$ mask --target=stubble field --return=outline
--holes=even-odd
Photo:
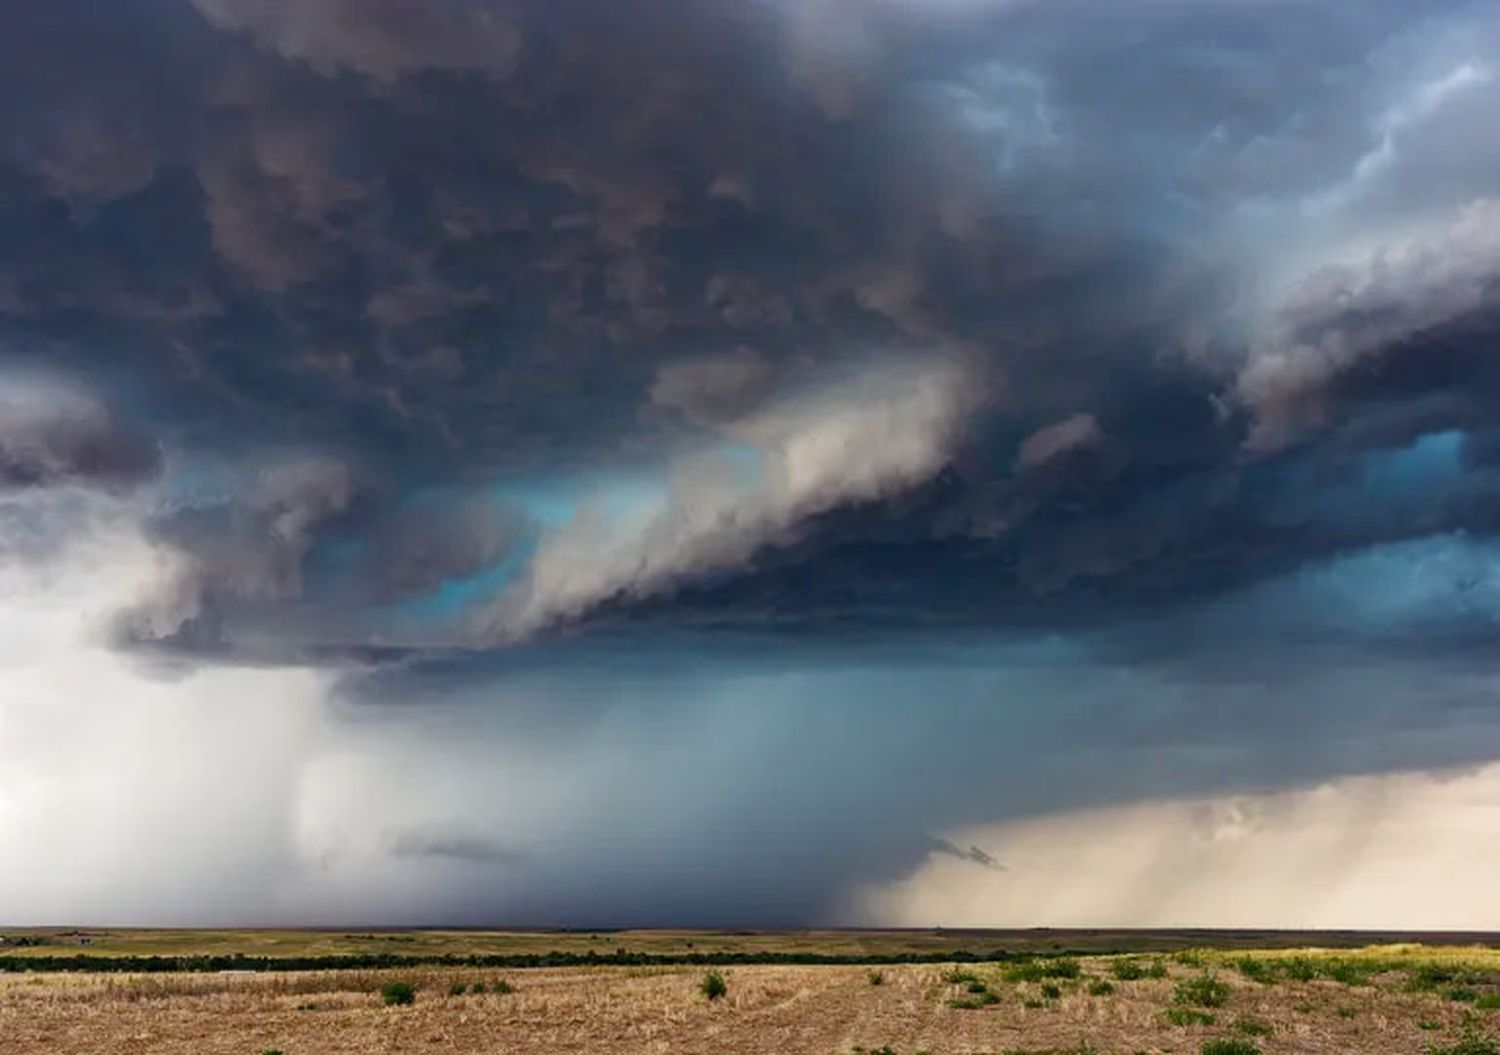
[[[1033,1052],[1163,1053],[1392,1055],[1431,1052],[1489,1055],[1489,1032],[1500,1029],[1500,951],[1399,946],[1337,952],[1192,952],[1104,957],[1043,957],[998,963],[897,965],[880,967],[763,965],[720,968],[727,992],[712,1001],[701,991],[704,966],[590,967],[504,971],[443,966],[398,970],[139,974],[50,972],[0,974],[0,1052],[30,1055],[227,1055],[373,1053],[794,1053],[892,1055]],[[394,981],[413,986],[413,1003],[388,1005],[381,991]]]

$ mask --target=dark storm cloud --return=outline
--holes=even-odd
[[[649,617],[743,625],[1057,624],[1202,597],[1359,546],[1451,529],[1489,531],[1489,475],[1478,471],[1432,514],[1386,495],[1365,519],[1304,509],[1325,479],[1366,472],[1373,452],[1457,429],[1484,450],[1497,269],[1494,171],[1460,130],[1496,91],[1482,4],[1261,5],[948,3],[547,5],[476,0],[288,5],[249,0],[162,0],[107,12],[70,0],[8,27],[5,128],[0,285],[11,346],[58,369],[122,385],[177,448],[246,465],[267,447],[320,451],[380,480],[385,515],[330,509],[281,538],[251,509],[209,546],[191,495],[160,536],[197,569],[185,594],[352,611],[442,589],[500,592],[439,632],[404,627],[398,638],[482,644],[643,604]],[[477,511],[583,467],[606,480],[601,496],[569,497],[566,516],[610,498],[609,476],[656,476],[671,497],[639,539],[603,547],[586,532],[555,538],[557,513],[507,529]],[[839,386],[911,359],[958,364],[972,399],[893,409],[879,429],[838,410]],[[682,461],[684,450],[757,448],[762,482],[725,499]],[[408,498],[431,487],[455,489],[453,525]],[[894,453],[870,484],[840,484],[868,454]],[[390,613],[365,611],[343,644],[361,648]],[[287,616],[287,633],[327,620]],[[525,568],[499,569],[519,544]]]
[[[81,392],[29,379],[0,377],[0,491],[73,485],[111,489],[132,487],[152,478],[160,468],[160,453],[156,444],[95,399]]]

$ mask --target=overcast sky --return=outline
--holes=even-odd
[[[1500,654],[1500,20],[1492,0],[307,0],[55,0],[0,8],[0,854],[0,923],[1107,924],[1500,927]]]

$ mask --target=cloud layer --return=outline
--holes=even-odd
[[[848,912],[854,892],[933,867],[1023,884],[1004,848],[970,832],[1121,802],[1132,827],[1180,834],[1180,815],[1128,803],[1288,795],[1491,761],[1500,750],[1490,645],[1500,616],[1493,571],[1500,542],[1500,140],[1500,35],[1488,3],[889,0],[868,4],[676,2],[150,0],[121,6],[62,0],[0,18],[0,141],[0,566],[6,573],[0,724],[23,744],[0,770],[0,852],[31,853],[50,832],[88,875],[125,875],[116,889],[8,890],[33,915],[216,915],[538,921],[810,921]],[[187,831],[173,883],[119,865],[103,817],[121,832]],[[258,774],[240,807],[191,792],[240,753]],[[70,727],[109,784],[70,778],[54,729]],[[243,853],[223,850],[215,809],[249,831]],[[216,854],[251,878],[208,895]],[[1125,899],[1118,923],[1171,915]],[[929,912],[925,892],[879,912]],[[103,805],[116,784],[141,790],[118,808]],[[1352,829],[1357,809],[1316,823]]]

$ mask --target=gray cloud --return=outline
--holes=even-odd
[[[52,403],[0,399],[0,720],[26,737],[0,743],[0,778],[47,784],[2,855],[66,846],[78,886],[51,895],[12,875],[4,899],[53,909],[120,863],[86,821],[122,782],[112,737],[149,729],[129,758],[162,758],[122,810],[172,862],[170,883],[128,860],[122,912],[183,905],[205,862],[231,862],[223,887],[272,916],[575,921],[584,908],[617,921],[828,920],[855,884],[904,875],[935,851],[924,835],[1107,802],[1312,784],[1333,776],[1470,763],[1494,757],[1494,549],[1500,530],[1496,259],[1493,5],[1472,0],[1246,3],[954,0],[736,4],[710,0],[314,3],[56,0],[1,19],[0,363],[10,376],[66,378]],[[263,761],[243,803],[206,793],[243,741]],[[68,636],[123,608],[112,653]],[[991,877],[965,835],[938,865]],[[218,813],[230,810],[255,844],[226,854]],[[99,767],[78,764],[58,724],[87,733]],[[184,830],[180,852],[152,834]]]
[[[109,408],[85,393],[47,381],[0,377],[0,490],[73,485],[110,488],[131,487],[153,477],[160,468],[160,451],[152,441],[120,420]]]
[[[270,0],[192,0],[217,26],[251,33],[261,45],[328,75],[347,68],[388,82],[408,73],[429,69],[470,70],[502,78],[513,68],[522,40],[507,8],[477,0],[381,0],[377,3],[349,0],[302,5]]]

